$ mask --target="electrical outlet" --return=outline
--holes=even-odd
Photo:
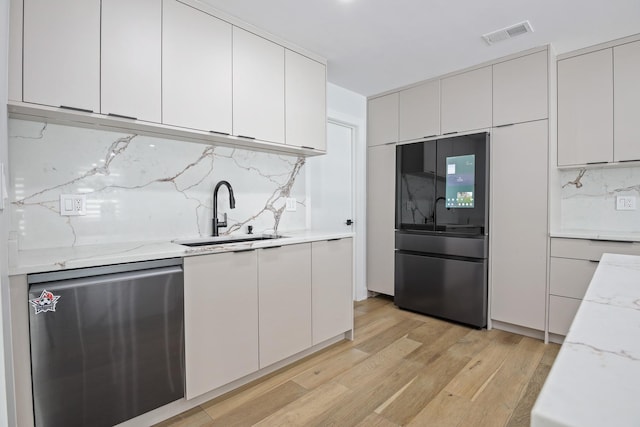
[[[617,196],[616,199],[616,210],[636,210],[636,197],[634,196]]]
[[[292,212],[297,210],[297,202],[295,198],[286,198],[286,211],[292,211]]]
[[[60,194],[60,216],[79,216],[86,215],[86,197],[84,194],[80,195],[74,194]]]

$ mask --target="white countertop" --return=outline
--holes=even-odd
[[[571,238],[599,240],[627,241],[640,242],[640,232],[621,232],[601,230],[571,229],[565,229],[557,231],[552,231],[549,237]]]
[[[640,256],[604,254],[553,366],[532,411],[531,425],[535,427],[584,426],[640,426]]]
[[[152,242],[131,242],[111,244],[28,250],[18,252],[14,262],[9,268],[9,275],[17,275],[78,268],[169,258],[180,257],[226,252],[245,249],[287,245],[329,239],[353,237],[354,233],[349,232],[319,231],[305,230],[304,231],[282,232],[283,238],[210,246],[189,247],[166,241]],[[240,237],[235,235],[229,237]]]

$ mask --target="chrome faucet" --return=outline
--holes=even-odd
[[[233,191],[232,187],[228,181],[224,180],[217,183],[213,192],[213,203],[212,236],[219,236],[219,232],[218,229],[222,227],[227,227],[227,215],[228,214],[224,213],[224,221],[218,221],[217,210],[217,203],[218,191],[220,187],[224,185],[228,188],[229,196],[229,200],[230,208],[233,209],[235,208],[235,200]]]

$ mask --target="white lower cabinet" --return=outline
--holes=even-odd
[[[555,334],[566,335],[599,262],[585,259],[577,259],[554,257],[550,257],[550,285],[549,308],[549,332]]]
[[[184,262],[186,399],[193,398],[258,370],[258,267],[256,251],[247,251],[187,257]]]
[[[312,242],[312,343],[315,345],[349,330],[353,329],[353,285],[353,242],[351,238]]]
[[[553,334],[566,335],[576,314],[581,302],[581,299],[570,298],[566,297],[551,295],[549,301],[549,332]]]
[[[353,275],[352,238],[343,238],[258,249],[188,257],[184,260],[186,398],[191,399],[246,376],[353,329]]]
[[[581,239],[557,238],[551,238],[549,305],[549,332],[553,334],[566,335],[594,274],[603,253],[608,253],[634,255],[640,255],[640,243]]]
[[[310,347],[312,342],[311,309],[311,243],[258,249],[259,313],[259,351],[260,369],[284,359]]]

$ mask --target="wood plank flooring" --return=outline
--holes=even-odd
[[[424,426],[529,426],[530,411],[559,350],[558,345],[496,330],[476,330],[398,309],[387,297],[376,297],[355,304],[355,340],[341,342],[254,382],[157,425],[163,427],[246,426],[352,426],[371,427]]]

